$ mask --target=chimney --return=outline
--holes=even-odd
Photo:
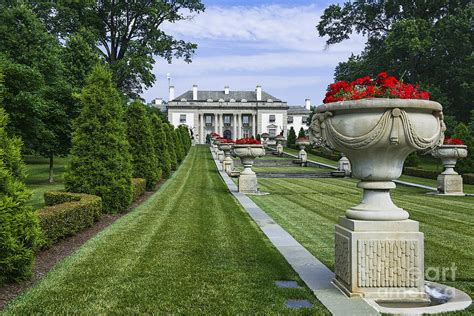
[[[193,99],[195,102],[198,98],[198,87],[197,85],[193,85]]]
[[[311,108],[311,99],[305,99],[305,108],[308,110],[312,109]]]
[[[262,87],[259,85],[256,86],[256,91],[257,101],[262,101]]]
[[[224,89],[224,91],[225,95],[229,95],[229,86],[225,86]]]
[[[163,99],[161,98],[155,98],[153,103],[156,105],[162,105],[163,103]]]
[[[169,101],[171,101],[175,99],[175,88],[174,86],[170,86],[169,89]]]

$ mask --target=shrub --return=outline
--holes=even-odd
[[[474,173],[470,173],[468,174],[463,174],[463,181],[465,184],[469,184],[474,185]]]
[[[440,172],[432,170],[427,170],[419,168],[409,167],[405,167],[403,170],[403,174],[413,176],[431,179],[437,179],[437,177],[440,173]]]
[[[293,127],[291,127],[289,133],[288,132],[287,143],[287,147],[292,148],[294,148],[296,143],[296,135],[295,131]]]
[[[130,147],[130,151],[132,159],[132,165],[133,177],[146,179],[147,189],[152,190],[155,186],[157,182],[161,177],[162,172],[157,159],[155,150],[151,125],[149,119],[146,114],[145,106],[138,100],[131,103],[126,112],[125,119],[127,127],[127,134]]]
[[[307,146],[307,152],[318,156],[332,160],[337,161],[341,158],[341,154],[339,152],[335,151],[330,151],[325,149],[319,148],[312,148],[311,145],[309,146]]]
[[[456,170],[457,170],[461,173],[474,173],[474,138],[469,131],[466,125],[460,122],[454,129],[452,137],[460,139],[467,147],[468,152],[468,156],[466,158],[458,159],[456,166]]]
[[[168,150],[170,158],[170,162],[171,170],[176,170],[177,168],[178,163],[177,158],[175,147],[175,143],[173,135],[172,128],[169,124],[165,123],[163,123],[163,128],[165,132],[166,138],[166,146]]]
[[[74,123],[70,164],[65,175],[66,191],[99,195],[102,199],[105,212],[115,213],[126,209],[132,198],[132,188],[131,183],[132,173],[129,146],[126,136],[126,129],[122,119],[123,113],[123,107],[119,93],[112,83],[111,73],[103,66],[96,66],[88,78],[80,96],[81,113]]]
[[[153,114],[151,117],[151,123],[155,153],[158,159],[159,165],[163,173],[163,177],[168,178],[171,174],[171,166],[170,155],[169,150],[167,146],[167,138],[166,133],[164,129],[164,124],[157,114]]]
[[[302,128],[304,127],[301,127],[298,134],[298,138],[303,137],[303,138],[306,137],[306,133],[304,129]]]
[[[147,186],[146,181],[146,179],[140,178],[134,178],[132,179],[133,195],[133,201],[135,201],[143,195],[146,191]]]
[[[181,136],[178,130],[171,127],[172,134],[173,140],[175,146],[174,146],[178,163],[181,163],[183,160],[185,155],[182,140],[180,136]]]
[[[28,278],[31,274],[34,257],[34,251],[39,245],[41,238],[41,233],[38,218],[32,208],[25,205],[30,196],[24,184],[25,174],[25,165],[21,158],[21,151],[22,143],[19,138],[12,138],[8,136],[5,129],[8,123],[8,116],[4,110],[0,107],[0,284],[10,281],[16,281]],[[1,105],[3,94],[3,77],[0,70],[0,103]]]
[[[92,195],[63,192],[46,192],[44,195],[45,203],[47,206],[39,210],[38,213],[45,240],[44,246],[48,247],[52,245],[62,238],[73,235],[93,225],[93,223],[99,219],[102,212],[102,201],[100,197]]]

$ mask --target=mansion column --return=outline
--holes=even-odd
[[[223,118],[224,114],[222,112],[220,115],[220,133],[219,133],[222,137],[224,133],[224,127]]]
[[[237,114],[238,123],[237,126],[237,132],[239,140],[241,137],[242,139],[242,119],[241,114]]]
[[[205,138],[204,131],[204,113],[200,114],[199,130],[199,134],[200,144],[204,144],[206,140]]]
[[[233,133],[232,136],[233,139],[237,139],[238,138],[237,135],[237,117],[234,113],[232,116]]]
[[[256,137],[256,119],[255,114],[252,113],[252,136]]]
[[[214,132],[219,134],[219,130],[218,127],[219,129],[218,122],[219,124],[218,119],[218,114],[214,114]]]

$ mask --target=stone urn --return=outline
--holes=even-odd
[[[432,153],[433,156],[442,160],[445,170],[437,177],[438,191],[440,194],[453,195],[464,195],[463,190],[463,183],[462,176],[457,173],[454,169],[458,158],[466,158],[468,153],[466,145],[451,145],[445,144],[436,148]]]
[[[285,141],[285,137],[282,135],[278,135],[275,137],[275,141],[277,142],[276,150],[276,154],[279,156],[282,156],[283,154],[283,144],[281,144]]]
[[[363,189],[362,202],[348,209],[336,226],[335,241],[335,284],[348,295],[391,300],[414,301],[426,301],[427,297],[424,291],[424,257],[423,234],[419,232],[419,223],[408,219],[409,213],[392,203],[389,191],[395,187],[393,180],[401,176],[404,161],[409,154],[417,150],[427,152],[431,151],[443,142],[445,126],[443,121],[442,106],[437,102],[414,99],[379,99],[376,98],[329,103],[318,107],[311,123],[310,138],[317,145],[342,152],[348,157],[351,163],[353,177],[361,180],[357,186]]]
[[[225,172],[230,175],[234,168],[233,161],[231,157],[231,153],[234,144],[231,142],[227,142],[223,143],[219,143],[219,149],[224,152],[224,158],[222,162],[222,167]]]
[[[252,168],[255,158],[261,157],[265,155],[265,150],[263,145],[259,144],[235,144],[233,147],[233,151],[236,157],[239,157],[244,168],[240,175],[238,179],[238,188],[239,192],[246,193],[254,194],[258,193],[258,187],[257,178],[255,173]]]
[[[310,145],[310,139],[307,137],[298,137],[296,140],[296,145],[299,146],[300,150],[298,154],[298,158],[300,161],[302,166],[306,166],[307,160],[307,154],[305,150],[306,146]]]

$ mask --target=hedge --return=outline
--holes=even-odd
[[[413,176],[431,179],[437,180],[438,175],[442,173],[440,171],[428,170],[418,168],[410,167],[405,167],[403,170],[403,174]],[[468,184],[474,184],[474,174],[470,173],[467,173],[462,175],[463,179],[463,183]]]
[[[44,246],[48,247],[55,243],[62,238],[76,234],[84,229],[93,225],[93,223],[99,219],[102,212],[102,199],[97,196],[85,194],[62,192],[47,192],[43,195],[47,206],[38,211],[40,222],[44,237]]]
[[[133,201],[135,201],[146,192],[146,180],[141,178],[132,178],[133,196]]]

